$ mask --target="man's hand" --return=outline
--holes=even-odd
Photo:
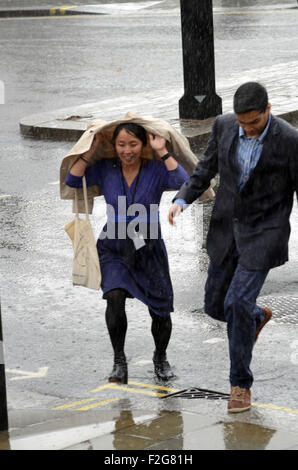
[[[175,217],[179,216],[182,211],[183,211],[183,207],[178,204],[175,204],[175,203],[170,207],[168,215],[168,219],[170,224],[175,226],[176,225],[174,221],[174,217]]]

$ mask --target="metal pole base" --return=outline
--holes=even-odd
[[[0,431],[7,431],[9,426],[8,421],[7,405],[6,398],[6,392],[5,373],[5,369],[3,364],[0,364]]]
[[[3,341],[2,330],[1,307],[1,302],[0,305],[0,431],[8,431],[8,425],[7,402],[6,387],[5,374],[4,354]]]
[[[202,120],[222,114],[222,100],[216,93],[211,95],[201,95],[197,96],[185,95],[179,100],[179,113],[180,119],[189,119]]]

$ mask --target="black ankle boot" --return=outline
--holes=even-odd
[[[157,352],[155,352],[153,358],[154,367],[156,376],[158,377],[158,379],[166,381],[171,379],[175,377],[175,376],[168,361],[167,362],[166,354],[159,355]]]
[[[122,355],[116,355],[114,359],[114,362],[113,369],[109,377],[109,382],[111,382],[127,384],[128,378],[128,372],[126,358],[124,354],[120,354]]]

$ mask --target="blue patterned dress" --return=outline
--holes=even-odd
[[[119,288],[126,290],[129,297],[136,298],[146,304],[151,311],[160,316],[168,316],[173,310],[173,291],[170,276],[167,252],[161,233],[158,208],[163,192],[170,189],[177,190],[188,178],[186,171],[179,165],[175,170],[169,171],[163,162],[154,160],[144,160],[138,178],[137,176],[129,187],[122,175],[120,162],[117,158],[101,159],[93,165],[87,168],[85,173],[87,186],[98,184],[101,189],[107,204],[107,224],[104,226],[97,242],[97,247],[102,275],[102,281],[103,299],[108,291]],[[134,219],[148,224],[136,223],[136,230],[144,235],[145,245],[137,250],[131,237],[123,237],[123,223],[126,228]],[[82,178],[74,176],[68,173],[65,183],[73,187],[82,187]],[[130,210],[138,207],[131,204],[142,204],[142,212],[136,212],[131,216]]]

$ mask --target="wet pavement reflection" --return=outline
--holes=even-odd
[[[248,445],[250,450],[265,450],[268,446],[272,437],[277,431],[250,423],[234,422],[232,423],[223,423],[222,426],[223,439],[227,450],[244,450],[248,448]]]
[[[8,433],[0,433],[0,450],[111,450],[115,451],[132,450],[153,450],[158,451],[187,450],[262,450],[297,449],[298,441],[297,435],[263,426],[258,424],[226,419],[226,421],[218,418],[184,410],[174,411],[163,409],[153,412],[132,410],[130,401],[125,399],[125,409],[100,411],[89,413],[82,413],[66,414],[63,418],[54,420],[45,412],[44,417],[47,421],[19,429],[14,429]]]
[[[176,412],[160,411],[154,419],[138,424],[133,420],[133,414],[131,410],[126,410],[121,412],[115,423],[115,430],[105,441],[105,448],[119,450],[141,450],[152,446],[157,442],[170,439],[177,435],[179,436],[179,448],[183,449],[183,420],[180,412]],[[102,439],[95,439],[90,443],[93,449],[102,448]]]
[[[11,450],[10,447],[9,433],[7,432],[0,432],[0,450]]]

